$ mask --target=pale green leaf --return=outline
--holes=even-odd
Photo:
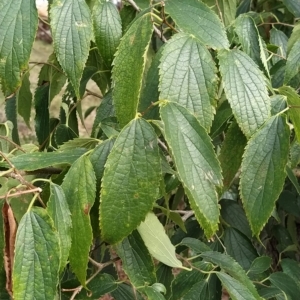
[[[226,95],[238,123],[245,135],[249,138],[268,118],[270,114],[270,101],[265,83],[264,82],[265,80],[261,72],[249,56],[239,50],[221,50],[218,55],[220,66],[220,70],[222,77]]]
[[[203,3],[197,0],[186,0],[182,6],[182,0],[170,0],[165,2],[165,7],[166,11],[172,18],[179,27],[181,29],[185,32],[193,35],[196,37],[204,44],[215,49],[229,48],[229,43],[225,31],[224,27],[217,15],[207,6]]]
[[[175,103],[169,102],[163,104],[160,110],[161,116],[165,129],[165,137],[171,150],[180,179],[184,186],[185,190],[198,221],[203,228],[207,236],[210,237],[214,234],[218,227],[219,215],[218,197],[216,187],[222,185],[222,179],[220,166],[217,159],[210,139],[205,130],[200,124],[196,117],[183,107]]]
[[[249,141],[245,150],[241,168],[240,192],[245,211],[251,227],[253,235],[257,236],[271,215],[276,201],[281,193],[286,176],[285,167],[288,159],[290,131],[284,116],[279,115],[270,118],[260,130],[255,133]]]
[[[38,15],[34,0],[2,0],[0,3],[0,26],[1,30],[0,39],[0,75],[2,86],[2,90],[6,93],[13,93],[21,83],[21,79],[20,76],[22,71],[27,68],[27,64],[29,59],[38,24]]]
[[[31,171],[59,164],[71,164],[88,150],[78,148],[71,151],[57,152],[40,152],[23,154],[10,159],[11,163],[19,170]],[[6,166],[6,164],[2,164],[0,165]]]
[[[51,6],[50,14],[51,18],[51,26],[55,52],[58,60],[62,68],[71,82],[74,88],[77,97],[80,98],[79,89],[79,83],[82,76],[83,70],[89,54],[90,42],[92,35],[92,29],[91,14],[88,6],[84,0],[79,0],[75,1],[71,0],[55,0]]]
[[[300,115],[299,111],[300,103],[300,97],[296,91],[292,88],[288,86],[284,86],[279,88],[279,90],[280,94],[286,96],[287,98],[287,102],[290,107],[289,111],[289,116],[294,126],[294,129],[298,142],[300,142]]]
[[[60,264],[60,254],[59,239],[53,225],[53,222],[47,213],[45,209],[39,208],[35,208],[25,214],[21,220],[17,231],[13,274],[14,300],[33,299],[45,299],[54,300],[56,293],[56,288],[58,284],[58,275]]]
[[[66,265],[68,260],[69,252],[71,245],[71,237],[70,233],[72,224],[70,211],[64,193],[63,189],[58,185],[51,183],[50,186],[50,197],[47,203],[47,210],[54,223],[54,225],[58,233],[59,238],[60,242],[61,253],[60,260],[60,270],[62,271]]]
[[[232,300],[255,300],[260,299],[260,297],[256,298],[243,284],[234,278],[231,277],[225,273],[221,272],[217,272],[217,277],[221,280],[222,284],[226,290],[229,294]]]
[[[145,56],[148,49],[153,30],[150,13],[147,13],[136,20],[130,27],[122,39],[117,51],[113,64],[113,78],[115,86],[113,92],[113,98],[117,116],[121,126],[125,125],[136,116],[141,91],[143,75],[145,71]]]
[[[30,128],[30,120],[32,100],[32,94],[30,89],[29,72],[26,72],[23,77],[21,86],[17,93],[17,102],[18,112],[23,118],[27,126]]]
[[[93,167],[88,157],[82,156],[72,164],[72,165],[64,179],[62,186],[71,214],[72,223],[71,236],[72,241],[69,258],[72,269],[81,283],[81,284],[85,286],[86,274],[89,253],[93,238],[89,212],[94,202],[96,194],[96,179]]]
[[[175,253],[175,249],[166,233],[164,228],[156,216],[152,213],[148,213],[144,221],[139,225],[137,229],[143,240],[148,250],[153,257],[168,266],[178,268],[182,268],[182,263],[176,257]]]
[[[111,152],[108,157],[102,181],[100,213],[100,223],[103,239],[112,244],[119,242],[133,231],[145,218],[147,213],[152,209],[153,205],[159,194],[159,188],[161,173],[161,169],[159,152],[156,135],[151,125],[143,119],[139,118],[131,121],[120,133],[115,142]],[[117,217],[118,222],[110,222]]]
[[[190,111],[198,118],[201,125],[208,130],[211,126],[215,109],[214,107],[216,98],[217,86],[216,66],[208,50],[193,36],[182,33],[175,35],[164,47],[161,59],[160,68],[160,98],[170,100],[178,103],[185,107]]]
[[[294,27],[291,35],[288,40],[287,51],[287,53],[288,55],[291,50],[294,44],[299,40],[300,36],[300,23],[297,23]]]
[[[112,2],[100,0],[97,0],[93,7],[93,12],[92,16],[93,20],[93,25],[95,37],[95,41],[100,54],[104,60],[107,67],[110,68],[112,63],[114,54],[119,43],[122,35],[122,28],[120,15],[116,7]]]
[[[154,288],[152,287],[147,286],[141,289],[141,291],[147,295],[147,299],[150,300],[165,300],[165,297],[158,291]]]
[[[295,17],[300,18],[300,1],[298,0],[283,0],[283,2],[287,8]]]
[[[287,50],[288,37],[286,36],[284,32],[279,30],[274,27],[270,30],[270,43],[274,45],[278,46],[277,53],[277,54],[281,56],[282,57],[279,57],[275,55],[272,58],[273,65],[279,61],[284,58],[286,58]]]
[[[235,20],[237,7],[237,0],[220,0],[222,1],[218,1],[221,13],[222,13],[223,21],[226,27],[228,26]]]
[[[287,57],[287,60],[285,72],[284,83],[286,84],[290,82],[290,80],[300,72],[300,50],[299,52],[300,46],[300,40],[296,42],[291,49]]]
[[[251,298],[245,299],[252,299],[252,297],[254,297],[253,299],[261,299],[258,294],[252,282],[247,276],[245,272],[239,264],[233,259],[228,255],[221,253],[213,251],[209,251],[211,252],[205,252],[200,255],[204,260],[212,263],[220,267],[222,271],[226,272],[227,273],[235,279],[239,281],[251,294]]]
[[[115,247],[117,253],[122,261],[122,266],[130,281],[135,287],[146,286],[150,285],[156,282],[155,269],[153,261],[142,239],[137,231],[133,231],[132,234],[125,238],[122,242],[118,243]]]

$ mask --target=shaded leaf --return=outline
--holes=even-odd
[[[237,0],[223,0],[219,2],[219,4],[223,19],[223,21],[226,27],[230,25],[235,19],[237,7]]]
[[[300,72],[300,50],[299,52],[300,45],[300,41],[297,41],[293,46],[290,51],[287,57],[287,60],[285,72],[284,83],[286,84],[290,82],[290,80]]]
[[[183,239],[180,244],[188,247],[197,254],[207,251],[209,251],[211,250],[210,247],[201,241],[197,239],[188,237],[187,237]]]
[[[251,274],[260,274],[264,272],[270,268],[272,261],[272,259],[268,256],[262,256],[258,257],[254,260],[253,261],[248,272]]]
[[[286,36],[284,32],[277,29],[275,28],[277,27],[273,27],[270,31],[270,43],[275,45],[279,47],[278,48],[276,51],[276,54],[280,55],[282,57],[279,57],[275,55],[272,57],[272,61],[274,64],[281,60],[282,58],[286,58],[287,50],[288,37]]]
[[[284,273],[288,275],[295,280],[295,281],[299,288],[300,286],[300,267],[299,262],[297,263],[292,259],[286,258],[281,260],[281,263],[280,263]]]
[[[160,109],[161,117],[165,127],[165,137],[174,157],[174,161],[178,171],[179,177],[184,186],[186,192],[197,219],[203,228],[208,237],[212,236],[218,227],[219,214],[218,199],[216,186],[222,186],[222,179],[220,167],[217,159],[210,139],[205,130],[199,123],[195,116],[194,116],[183,107],[175,103],[169,102],[163,104]]]
[[[251,137],[245,150],[241,170],[240,191],[245,211],[251,227],[253,235],[257,236],[271,215],[276,201],[281,193],[286,176],[285,171],[285,166],[287,162],[289,151],[289,139],[290,131],[284,116],[279,115],[270,118],[260,130]]]
[[[143,74],[145,70],[145,55],[148,49],[153,29],[151,19],[151,15],[147,13],[136,20],[130,27],[122,39],[115,56],[113,71],[113,78],[115,85],[113,92],[113,98],[118,119],[122,127],[125,125],[136,116],[141,90]]]
[[[8,98],[6,98],[5,105],[5,114],[8,121],[10,121],[13,126],[11,126],[11,133],[13,142],[20,144],[19,133],[18,129],[17,110],[17,101],[15,93],[14,95]]]
[[[186,0],[184,7],[181,0],[170,0],[165,2],[165,7],[166,11],[172,18],[175,22],[182,30],[195,36],[203,43],[215,49],[229,48],[229,44],[225,32],[224,27],[217,15],[207,6],[203,3],[199,1],[195,0]],[[189,16],[189,20],[187,23],[187,16]]]
[[[79,91],[79,83],[82,76],[83,70],[89,54],[90,42],[92,35],[92,29],[91,14],[88,6],[84,0],[72,1],[74,0],[54,0],[50,10],[52,35],[53,37],[54,47],[58,61],[71,82],[74,88],[77,98],[80,98]]]
[[[142,239],[137,231],[133,231],[129,236],[115,246],[116,251],[122,260],[122,266],[128,277],[129,277],[130,281],[135,287],[146,286],[150,285],[156,282],[155,269],[153,261]]]
[[[199,120],[201,125],[207,130],[211,127],[214,111],[214,106],[215,102],[217,85],[216,66],[208,50],[194,37],[183,33],[178,33],[164,47],[162,54],[160,66],[160,98],[170,100],[178,103],[185,107],[195,115]]]
[[[283,0],[283,2],[288,9],[295,17],[299,18],[300,16],[300,11],[299,0]]]
[[[58,282],[58,276],[60,260],[60,250],[58,237],[53,226],[53,222],[45,210],[37,207],[26,213],[20,221],[17,233],[15,249],[16,249],[13,273],[14,299],[18,300],[25,299],[54,299],[56,294],[56,289]]]
[[[110,243],[114,244],[120,241],[128,235],[143,221],[147,214],[152,208],[155,201],[158,196],[158,190],[161,174],[160,160],[157,142],[157,138],[151,125],[143,119],[134,119],[122,130],[116,140],[107,160],[102,181],[100,213],[100,224],[103,238]],[[110,222],[117,214],[118,222]]]
[[[218,55],[220,66],[220,70],[222,77],[226,95],[238,123],[244,133],[248,138],[266,121],[270,114],[270,100],[268,95],[266,86],[264,82],[264,78],[261,72],[250,58],[244,53],[238,50],[230,50],[232,51],[221,50]]]
[[[92,229],[90,223],[90,218],[89,213],[95,199],[96,189],[96,179],[91,162],[86,156],[82,156],[72,164],[72,165],[64,179],[62,186],[71,214],[72,223],[71,236],[72,242],[70,250],[69,258],[72,269],[81,283],[81,284],[85,286],[87,264],[88,262],[88,256],[92,242]]]
[[[38,24],[38,16],[36,6],[34,0],[2,0],[0,4],[0,26],[1,30],[0,41],[0,74],[2,89],[7,94],[13,93],[21,84],[21,72],[27,68],[27,64],[29,59]]]

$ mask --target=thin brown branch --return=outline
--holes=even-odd
[[[264,22],[256,26],[271,25],[281,25],[290,27],[294,27],[296,26],[291,24],[279,22]]]
[[[24,150],[17,144],[8,138],[8,137],[0,135],[0,139],[2,139],[12,144],[13,145],[19,150],[25,153],[26,153],[25,150]]]
[[[0,199],[6,199],[16,197],[18,197],[25,194],[36,193],[41,193],[42,191],[42,189],[38,187],[34,189],[20,191],[13,193],[9,193],[9,192],[2,196],[0,196]]]
[[[104,98],[102,97],[104,96],[98,95],[100,94],[95,93],[90,90],[86,88],[87,95],[91,95],[96,97],[100,99]]]
[[[125,0],[138,12],[142,11],[141,10],[135,2],[134,0]]]

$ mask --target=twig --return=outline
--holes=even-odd
[[[16,197],[18,197],[25,194],[34,193],[41,193],[42,191],[42,189],[38,187],[38,188],[28,190],[20,191],[13,193],[9,193],[9,192],[6,194],[2,196],[0,196],[0,199],[6,199]]]
[[[183,221],[185,221],[189,218],[195,214],[193,210],[186,211],[184,210],[172,210],[170,211],[178,213],[182,215],[183,215],[182,218]]]
[[[279,22],[264,22],[256,26],[271,25],[280,25],[292,27],[295,27],[295,25],[285,23]]]
[[[168,152],[168,149],[166,145],[159,139],[158,138],[158,143],[164,150]]]
[[[153,27],[155,32],[158,36],[163,42],[167,42],[167,39],[166,39],[161,31],[162,30],[159,30],[154,24]]]
[[[219,11],[220,18],[223,24],[225,25],[222,12],[221,11],[218,1],[218,0],[215,1],[218,11]]]
[[[90,90],[86,88],[87,95],[91,95],[96,97],[100,99],[104,98],[102,97],[104,96],[98,95],[100,94],[95,93]]]
[[[133,7],[136,11],[140,12],[141,10],[135,2],[134,0],[126,0],[132,7],[133,5]]]
[[[22,149],[19,145],[10,140],[8,137],[0,135],[0,139],[1,139],[5,140],[13,145],[19,150],[25,153],[26,153],[26,151]]]

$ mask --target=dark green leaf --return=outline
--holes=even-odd
[[[196,116],[203,127],[208,130],[211,126],[215,108],[214,108],[216,96],[217,83],[216,68],[215,64],[208,50],[195,37],[183,33],[179,33],[174,36],[165,46],[162,53],[160,68],[160,98],[170,100],[180,104],[185,107]]]
[[[160,160],[157,142],[157,138],[151,125],[143,119],[134,119],[123,129],[117,138],[107,160],[102,181],[100,213],[100,222],[103,238],[107,241],[113,244],[119,242],[130,233],[145,219],[146,215],[151,209],[158,195],[158,190],[161,174]],[[110,222],[117,214],[118,222]]]
[[[15,249],[16,249],[14,262],[13,275],[14,299],[18,300],[25,299],[54,299],[56,295],[56,289],[58,282],[58,275],[60,263],[60,249],[58,236],[53,226],[53,222],[50,218],[45,209],[39,208],[34,208],[24,215],[19,224],[16,239]]]
[[[251,274],[260,274],[264,272],[270,268],[272,261],[272,260],[270,257],[266,256],[261,256],[259,257],[258,257],[254,260],[253,261],[248,272]]]
[[[0,4],[0,26],[1,30],[0,41],[0,76],[2,85],[2,89],[7,94],[15,92],[17,88],[21,84],[21,80],[20,76],[22,71],[27,68],[27,65],[31,51],[32,46],[34,41],[38,23],[38,16],[36,6],[34,0],[2,0]]]
[[[141,294],[132,288],[134,287],[127,285],[129,284],[122,283],[120,284],[118,284],[118,288],[112,292],[111,293],[112,296],[117,300],[144,300],[144,298],[140,295]]]
[[[156,282],[155,269],[153,261],[142,239],[137,231],[133,231],[132,234],[127,237],[121,242],[116,245],[116,251],[122,260],[122,266],[124,270],[129,278],[131,283],[136,287],[143,286],[147,286],[152,284]]]
[[[270,114],[270,100],[267,91],[264,78],[261,72],[250,58],[244,53],[239,50],[221,50],[218,55],[220,66],[220,71],[222,76],[225,92],[234,114],[239,125],[244,133],[248,138],[266,121]]]
[[[79,83],[82,76],[83,70],[89,54],[90,42],[92,35],[92,29],[91,14],[88,6],[84,0],[72,1],[74,0],[54,0],[50,11],[52,35],[53,37],[54,47],[58,61],[70,80],[74,88],[77,98],[80,98],[79,89]]]
[[[285,109],[287,105],[287,100],[285,96],[279,95],[275,95],[270,97],[271,101],[271,115],[275,115]]]
[[[288,9],[295,17],[300,18],[300,5],[299,0],[283,0],[283,2]]]
[[[247,143],[247,139],[240,129],[237,123],[233,121],[226,133],[224,141],[220,152],[219,159],[221,165],[223,177],[224,177],[223,182],[225,191],[229,188],[234,178],[240,167],[242,160],[242,156]]]
[[[274,299],[275,296],[276,298],[277,299],[286,299],[281,297],[284,297],[282,291],[279,289],[275,287],[271,286],[272,287],[265,287],[258,290],[260,296],[264,299]],[[279,296],[280,298],[278,298]]]
[[[199,1],[195,0],[186,0],[183,6],[181,0],[170,0],[165,3],[167,12],[181,29],[187,33],[193,34],[195,36],[203,43],[215,49],[229,48],[229,44],[225,32],[224,27],[217,15],[208,7],[203,3]],[[187,20],[187,15],[188,17],[188,23]]]
[[[174,161],[178,171],[180,180],[183,184],[192,207],[198,220],[208,237],[212,236],[218,228],[219,213],[218,198],[216,191],[216,186],[222,186],[222,177],[219,163],[217,159],[210,139],[206,132],[194,115],[189,112],[183,107],[175,103],[167,102],[162,105],[160,112],[165,128],[165,136],[174,157]]]
[[[96,44],[100,53],[107,67],[110,68],[112,63],[113,57],[122,35],[122,31],[121,20],[119,13],[116,7],[112,2],[100,0],[97,0],[93,7],[93,15],[92,13],[93,21],[93,25],[95,37]]]
[[[284,81],[285,84],[289,83],[293,77],[297,75],[300,71],[300,50],[299,52],[300,46],[300,41],[297,41],[293,46],[290,51],[287,57],[287,61],[286,65]]]
[[[145,71],[145,57],[152,34],[153,30],[150,13],[147,13],[135,21],[123,37],[116,53],[113,70],[113,78],[115,85],[113,92],[113,96],[117,117],[122,127],[135,117],[137,110],[141,91],[143,74]]]
[[[54,225],[58,233],[60,244],[61,253],[60,254],[60,271],[62,271],[66,265],[69,256],[69,252],[71,245],[71,235],[70,237],[72,223],[71,218],[71,214],[65,196],[63,189],[58,185],[51,183],[50,186],[50,196],[49,200],[47,204],[47,209],[48,213],[54,222]]]
[[[147,286],[141,289],[141,291],[147,295],[147,299],[150,300],[164,300],[165,298],[161,293],[152,287],[149,287]]]
[[[300,286],[300,267],[299,262],[297,262],[294,260],[288,258],[282,259],[280,264],[284,273],[289,275],[289,276],[295,280],[295,281],[299,288]]]
[[[270,118],[261,129],[252,136],[247,145],[243,159],[241,170],[240,192],[246,214],[252,230],[253,235],[257,236],[271,215],[276,201],[281,193],[286,176],[285,171],[285,166],[288,160],[289,148],[289,140],[290,132],[285,116],[279,115]]]
[[[164,285],[166,289],[166,297],[168,300],[171,293],[171,284],[174,279],[174,276],[172,272],[172,268],[162,263],[159,263],[157,267],[156,272],[157,282],[158,282]]]
[[[91,162],[86,156],[82,156],[72,164],[72,165],[64,179],[62,186],[65,196],[70,208],[72,223],[71,235],[72,241],[69,258],[72,269],[81,283],[81,284],[85,286],[87,264],[88,262],[88,256],[92,242],[92,229],[90,223],[90,218],[89,213],[95,199],[96,185],[96,179]]]
[[[57,126],[55,132],[55,139],[56,143],[58,146],[62,145],[67,142],[73,140],[73,139],[78,137],[76,133],[68,126],[64,124],[61,124]]]
[[[7,120],[10,121],[13,126],[11,128],[11,133],[13,142],[20,144],[18,127],[17,114],[17,101],[15,93],[13,96],[6,99],[5,104],[5,112]]]
[[[183,239],[180,244],[188,247],[197,254],[207,251],[209,251],[211,250],[210,247],[201,241],[197,239],[188,237],[187,237]]]
[[[274,64],[281,60],[281,59],[286,58],[287,50],[287,46],[288,38],[285,34],[285,33],[273,27],[270,31],[270,43],[275,45],[279,47],[275,53],[280,56],[281,57],[279,57],[275,55],[272,58],[272,60],[273,64]]]

